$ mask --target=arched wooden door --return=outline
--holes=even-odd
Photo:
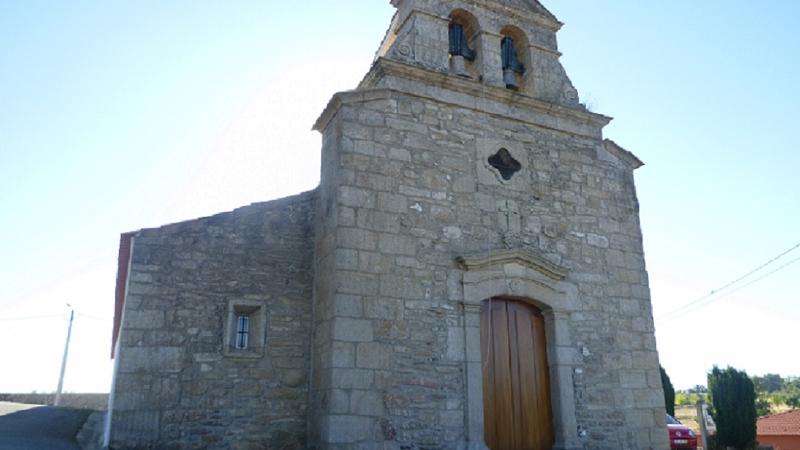
[[[503,299],[492,299],[483,303],[481,311],[481,345],[483,376],[484,416],[484,430],[486,445],[493,450],[551,450],[554,440],[550,394],[549,372],[547,360],[544,321],[542,314],[536,307],[522,302]]]

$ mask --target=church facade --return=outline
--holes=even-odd
[[[661,383],[633,172],[642,162],[602,134],[611,118],[586,110],[560,63],[555,35],[562,24],[536,0],[392,0],[397,10],[371,69],[356,90],[335,94],[313,128],[322,134],[321,182],[313,191],[209,217],[121,235],[114,340],[115,367],[107,434],[112,448],[197,449],[597,449],[669,449]]]

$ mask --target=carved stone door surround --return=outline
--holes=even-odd
[[[583,448],[578,438],[573,380],[577,351],[571,341],[568,324],[570,313],[578,308],[578,291],[576,286],[567,280],[568,271],[528,250],[513,249],[456,257],[456,263],[462,271],[465,351],[466,355],[466,382],[467,400],[466,417],[468,448],[472,450],[487,449],[484,439],[483,382],[480,341],[480,307],[483,302],[496,297],[500,297],[528,302],[538,307],[544,316],[551,384],[551,392],[554,433],[555,437],[554,450],[573,450]]]

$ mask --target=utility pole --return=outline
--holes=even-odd
[[[69,303],[67,306],[71,308],[68,330],[64,352],[62,362],[58,384],[57,390],[54,402],[54,406],[59,406],[61,399],[62,390],[67,360],[70,341],[71,335],[72,323],[73,325],[74,311]]]
[[[708,437],[708,433],[706,421],[705,416],[705,402],[701,397],[696,404],[697,414],[697,418],[700,429],[702,441],[702,448],[705,450],[709,449]]]

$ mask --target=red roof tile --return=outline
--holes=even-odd
[[[783,413],[759,418],[757,422],[757,435],[796,435],[800,436],[800,409],[796,409],[791,411]]]

